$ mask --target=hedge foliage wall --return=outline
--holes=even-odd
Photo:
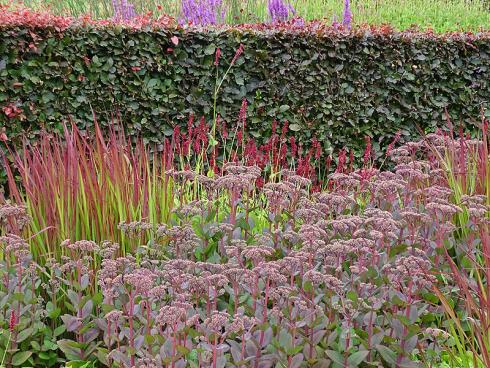
[[[93,112],[102,123],[117,113],[131,134],[140,134],[149,141],[161,142],[163,137],[170,135],[175,124],[185,125],[190,113],[211,117],[216,76],[215,51],[218,46],[221,50],[219,74],[223,74],[241,42],[245,51],[231,70],[218,97],[218,111],[229,122],[236,121],[243,97],[248,100],[248,132],[258,138],[269,135],[273,119],[290,121],[290,129],[306,142],[314,136],[324,143],[324,148],[361,145],[366,134],[375,138],[374,142],[385,142],[399,130],[404,134],[418,134],[417,125],[427,130],[445,121],[444,110],[448,111],[455,124],[461,122],[469,126],[480,123],[481,109],[486,107],[490,98],[490,38],[488,34],[472,35],[458,34],[437,36],[426,33],[397,33],[390,31],[362,29],[349,33],[330,29],[286,28],[279,29],[247,27],[206,31],[176,29],[135,29],[110,26],[80,26],[59,30],[48,27],[0,26],[0,126],[4,125],[10,140],[26,131],[31,137],[42,127],[59,129],[69,118],[83,128],[93,126]]]

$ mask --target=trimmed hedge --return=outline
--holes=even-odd
[[[72,119],[83,129],[92,127],[94,114],[100,122],[109,121],[114,114],[119,115],[130,134],[141,134],[148,142],[160,142],[171,133],[176,124],[185,124],[190,114],[211,116],[216,72],[214,61],[216,47],[221,48],[220,75],[224,72],[240,43],[244,45],[244,52],[230,72],[218,98],[219,113],[229,122],[236,121],[243,97],[248,100],[248,132],[258,139],[269,136],[273,120],[289,120],[290,128],[306,143],[315,135],[326,148],[361,147],[366,134],[374,138],[374,145],[383,144],[399,130],[403,135],[418,134],[417,125],[427,131],[444,122],[446,108],[456,125],[460,121],[470,128],[480,121],[481,109],[486,107],[490,98],[490,36],[486,34],[466,34],[436,35],[412,32],[397,33],[386,29],[359,29],[349,33],[316,24],[302,27],[287,25],[276,28],[262,26],[219,29],[204,31],[175,28],[134,28],[117,25],[79,25],[61,29],[8,25],[0,26],[0,110],[0,126],[4,124],[8,138],[14,139],[24,132],[33,137],[41,128],[60,129],[64,120]],[[12,105],[21,109],[12,112]]]

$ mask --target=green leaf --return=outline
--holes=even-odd
[[[54,319],[58,318],[60,316],[61,312],[61,308],[57,307],[59,308],[56,308],[52,310],[48,313],[49,318]]]
[[[212,43],[206,47],[204,51],[204,54],[207,55],[212,55],[214,54],[216,49],[216,45],[213,43]]]
[[[190,351],[189,349],[181,345],[178,345],[176,348],[179,353],[183,355],[185,355],[189,353]]]
[[[375,347],[378,352],[379,352],[381,356],[387,363],[391,365],[395,365],[396,363],[396,353],[387,347],[382,345],[376,345]]]
[[[20,366],[29,359],[29,358],[32,354],[32,351],[20,351],[22,352],[17,352],[12,358],[12,365],[15,366]]]
[[[293,341],[292,337],[286,330],[282,329],[281,328],[279,335],[279,344],[281,348],[287,351],[287,350],[292,348],[293,346]]]
[[[41,349],[41,348],[40,344],[36,341],[32,340],[34,341],[31,341],[30,343],[32,347],[35,351],[40,351]]]
[[[328,350],[325,352],[330,359],[336,363],[342,366],[344,366],[344,357],[338,352],[332,350]]]
[[[81,350],[79,344],[75,342],[70,340],[65,339],[63,340],[59,340],[57,343],[58,347],[63,351],[68,359],[75,360],[79,358],[79,354]]]
[[[62,334],[66,331],[66,326],[64,325],[60,325],[62,326],[58,326],[53,332],[53,336],[57,337],[58,336]]]
[[[103,295],[100,291],[93,296],[92,300],[95,306],[96,306],[100,305],[103,301]]]
[[[369,351],[359,351],[349,356],[348,361],[349,368],[354,368],[358,366],[359,364],[363,362],[369,353]]]
[[[45,352],[40,352],[38,355],[39,358],[43,360],[49,360],[51,359],[51,355],[49,353]]]
[[[301,129],[300,125],[294,123],[290,125],[289,124],[289,129],[295,132],[300,131]]]
[[[32,335],[33,331],[33,328],[31,327],[23,329],[18,333],[16,341],[19,343],[23,341]]]
[[[156,86],[159,82],[159,80],[154,78],[148,81],[147,87],[150,89]]]
[[[13,300],[16,301],[22,301],[20,302],[24,301],[24,293],[14,293],[13,296]]]
[[[66,368],[90,368],[94,367],[94,363],[92,362],[82,361],[78,360],[75,360],[71,361],[66,364]]]

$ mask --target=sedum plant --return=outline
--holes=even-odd
[[[386,155],[393,165],[389,172],[374,168],[369,138],[360,169],[348,166],[346,151],[340,153],[335,171],[327,176],[324,190],[313,184],[318,179],[304,162],[290,168],[281,166],[281,144],[288,139],[277,134],[270,140],[270,147],[245,160],[229,159],[209,176],[190,170],[190,160],[162,172],[162,183],[171,182],[174,196],[165,221],[122,220],[114,226],[128,245],[124,254],[114,241],[69,240],[48,244],[63,255],[59,258],[48,258],[42,267],[34,262],[30,244],[21,237],[32,220],[28,208],[5,203],[0,209],[2,224],[2,300],[12,300],[1,308],[5,322],[2,326],[7,366],[13,365],[23,341],[18,337],[32,326],[50,325],[42,337],[34,326],[29,335],[30,346],[44,346],[46,339],[56,346],[57,359],[88,366],[127,367],[360,367],[373,366],[414,367],[435,365],[459,336],[470,338],[462,346],[462,354],[472,351],[476,360],[483,359],[481,326],[484,306],[476,304],[488,282],[483,268],[469,270],[457,268],[484,257],[488,241],[486,229],[489,209],[482,195],[471,193],[458,201],[435,151],[444,152],[449,142],[441,132],[396,148],[391,144]],[[23,345],[22,356],[32,365],[42,354]],[[186,157],[193,133],[173,145]],[[458,324],[457,318],[469,312],[472,330]],[[466,301],[452,300],[455,287],[463,291]],[[456,220],[467,210],[472,224]],[[273,157],[261,165],[266,151]]]

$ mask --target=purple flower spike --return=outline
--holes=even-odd
[[[344,5],[344,9],[343,16],[342,25],[349,30],[351,29],[352,15],[352,13],[350,7],[350,0],[345,0]]]
[[[191,23],[194,25],[213,25],[217,24],[219,20],[224,21],[225,14],[225,10],[222,4],[222,0],[181,0],[182,15],[180,20],[180,24]]]
[[[282,0],[268,0],[268,10],[272,23],[277,21],[282,22],[287,21],[290,16],[295,14],[296,12],[290,3],[286,3]]]
[[[135,10],[134,5],[126,0],[112,0],[113,9],[114,13],[114,20],[119,21],[126,22],[130,21],[137,16],[137,14]]]

